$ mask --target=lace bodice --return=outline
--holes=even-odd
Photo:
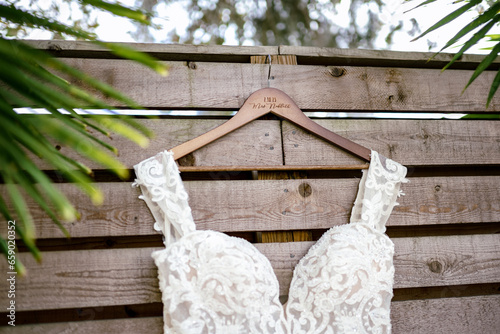
[[[401,192],[400,183],[405,181],[405,167],[372,151],[371,164],[363,174],[349,224],[334,227],[327,231],[299,262],[295,269],[290,287],[288,301],[283,307],[279,300],[279,284],[268,259],[246,240],[213,231],[196,231],[185,190],[172,154],[165,151],[134,166],[137,177],[135,184],[140,186],[145,200],[156,220],[155,228],[165,235],[165,248],[154,252],[152,256],[157,266],[164,311],[164,333],[209,333],[226,334],[249,333],[329,333],[390,333],[390,307],[394,274],[393,259],[394,247],[392,242],[385,234],[385,224]]]

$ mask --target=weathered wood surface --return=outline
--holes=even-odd
[[[338,134],[354,141],[402,164],[417,166],[498,164],[500,160],[500,125],[497,121],[457,120],[394,120],[392,121],[315,119],[317,123]],[[283,122],[283,145],[285,165],[318,165],[347,164],[360,163],[359,159],[344,151],[319,139],[289,122]]]
[[[500,317],[496,316],[500,313],[500,295],[480,296],[457,298],[444,298],[421,300],[414,300],[395,302],[391,303],[392,332],[396,334],[426,334],[430,333],[437,334],[447,334],[451,332],[458,334],[476,334],[497,333],[500,326]],[[43,334],[47,333],[58,334],[77,334],[98,333],[121,334],[135,334],[140,333],[159,334],[163,333],[163,317],[146,317],[140,318],[71,322],[27,325],[12,327],[0,327],[0,333],[9,334]]]
[[[337,225],[348,223],[360,179],[249,180],[224,181],[224,174],[215,174],[219,181],[190,181],[185,183],[197,228],[203,230],[210,229],[224,232],[247,231],[300,230],[325,229]],[[396,206],[386,226],[440,225],[470,223],[494,223],[500,221],[500,176],[469,176],[467,177],[433,177],[411,178],[409,183],[403,184],[402,188],[406,195],[398,199],[400,205]],[[144,201],[137,199],[141,191],[137,188],[132,188],[130,183],[100,183],[106,200],[102,206],[96,207],[71,184],[62,184],[58,185],[81,213],[81,221],[65,224],[72,237],[153,235],[158,233],[153,230],[153,218]],[[64,236],[56,225],[29,201],[35,220],[38,238],[60,238]],[[310,185],[311,193],[306,198],[300,188],[303,183]],[[3,223],[0,230],[3,236],[6,232],[6,227]],[[0,193],[5,192],[4,188],[0,185]]]
[[[30,271],[26,278],[16,280],[16,304],[19,311],[24,310],[50,309],[113,305],[140,304],[160,301],[156,268],[150,255],[152,251],[159,248],[140,248],[134,249],[97,250],[44,252],[43,265],[37,265],[28,253],[17,254]],[[486,235],[407,238],[395,238],[395,288],[439,286],[490,283],[497,282],[500,272],[500,235]],[[269,258],[280,284],[280,294],[287,295],[293,269],[314,242],[293,242],[295,243],[256,244],[257,249]],[[0,289],[5,292],[7,281],[0,281]],[[5,262],[0,267],[5,273]]]
[[[480,296],[456,298],[445,298],[396,302],[391,303],[391,320],[393,333],[430,334],[447,334],[451,333],[462,334],[492,334],[499,333],[500,327],[500,295],[495,295],[491,296]]]
[[[271,75],[275,78],[271,81],[271,87],[283,90],[304,110],[383,111],[409,112],[413,111],[436,112],[484,112],[487,94],[496,72],[487,71],[477,78],[465,92],[461,94],[473,71],[469,70],[450,70],[442,73],[437,69],[387,68],[377,67],[348,67],[336,68],[323,66],[285,65],[272,65]],[[268,86],[269,65],[265,64],[209,63],[166,62],[170,67],[168,77],[163,77],[140,65],[127,60],[101,59],[75,59],[67,58],[66,62],[99,79],[110,84],[132,98],[141,105],[148,108],[173,109],[179,108],[208,109],[238,109],[252,92]],[[496,95],[487,111],[500,111],[500,97]],[[119,106],[122,104],[109,101],[113,105]]]
[[[16,327],[0,327],[0,333],[5,334],[67,334],[84,334],[95,333],[118,334],[137,334],[141,333],[156,334],[163,334],[163,317],[145,317],[143,318],[115,319],[109,320],[81,321],[54,323],[14,326]]]
[[[115,44],[130,46],[137,50],[150,54],[160,60],[164,60],[228,62],[250,62],[250,57],[254,55],[277,55],[279,51],[279,46],[228,46],[171,44],[149,43],[117,43]],[[104,48],[95,44],[83,41],[43,40],[27,40],[28,44],[38,49],[45,50],[57,57],[86,58],[99,58],[104,59],[115,58],[120,58]]]
[[[224,46],[202,45],[164,44],[138,43],[126,43],[137,50],[151,54],[161,60],[182,60],[238,62],[249,62],[250,57],[256,55],[296,55],[300,64],[317,64],[363,66],[381,66],[423,68],[441,68],[450,61],[454,54],[446,53],[435,54],[428,52],[406,52],[382,50],[347,49],[294,46]],[[36,48],[48,51],[58,57],[91,58],[118,58],[104,48],[85,41],[43,40],[28,40],[27,43]],[[455,63],[453,68],[459,68],[474,69],[484,59],[484,55],[465,54]],[[493,67],[499,64],[500,60],[496,60]]]
[[[410,238],[397,238],[393,239],[395,246],[394,266],[396,270],[394,284],[394,289],[403,288],[460,285],[467,284],[493,283],[497,281],[500,270],[500,236],[495,234],[488,235],[450,236]],[[268,257],[274,269],[280,283],[280,294],[284,295],[288,294],[288,288],[292,280],[293,270],[298,262],[307,252],[313,242],[294,242],[285,243],[256,244],[257,248]]]
[[[272,231],[256,232],[256,238],[259,243],[280,242],[305,241],[309,241],[313,240],[311,231],[300,230],[302,231]],[[281,55],[277,56],[251,56],[251,64],[262,64],[269,63],[269,74],[268,83],[273,78],[271,75],[271,64],[276,64],[297,65],[297,58],[293,55]],[[291,179],[305,178],[303,174],[297,173],[290,171],[283,170],[279,171],[260,171],[257,175],[257,179],[262,180]]]
[[[37,47],[45,49],[122,90],[147,108],[237,110],[251,93],[267,85],[269,65],[247,64],[251,57],[297,55],[299,65],[287,66],[273,61],[271,86],[283,90],[305,111],[485,112],[486,95],[494,73],[488,70],[461,96],[462,89],[483,56],[465,55],[455,66],[462,70],[448,70],[441,74],[439,70],[451,57],[443,53],[427,63],[430,54],[292,47],[254,47],[244,48],[172,45],[135,45],[140,49],[170,62],[170,76],[162,77],[139,65],[117,59],[108,52],[81,42],[30,41]],[[401,198],[388,223],[389,227],[404,226],[404,237],[395,238],[395,289],[442,289],[497,283],[500,276],[500,234],[479,234],[426,237],[411,236],[412,228],[424,225],[433,228],[465,223],[469,226],[497,225],[500,220],[500,176],[469,176],[465,177],[414,177],[403,188],[407,196]],[[307,179],[303,180],[230,181],[191,181],[186,184],[198,229],[228,231],[311,230],[347,223],[359,179]],[[44,252],[44,263],[39,267],[27,252],[18,255],[28,267],[30,276],[18,280],[16,302],[19,310],[35,310],[141,304],[160,301],[156,268],[150,256],[152,248],[111,249]],[[408,166],[475,166],[500,165],[500,140],[497,121],[317,120],[323,126]],[[285,122],[257,121],[196,152],[181,164],[196,166],[346,165],[360,161]],[[484,296],[397,301],[392,303],[393,333],[499,333],[500,296]],[[83,220],[67,226],[73,237],[140,236],[157,235],[152,226],[153,220],[144,202],[137,199],[139,189],[130,189],[130,183],[101,183],[108,201],[101,208],[95,208],[70,184],[59,185],[79,207]],[[118,137],[112,139],[127,167],[209,130],[225,120],[164,119],[142,121],[158,134],[148,149],[143,150]],[[17,328],[0,327],[0,332],[17,333],[161,332],[162,317],[154,317],[21,326]],[[257,248],[270,259],[280,284],[280,294],[287,295],[294,267],[314,242],[256,244]],[[40,238],[62,238],[62,233],[39,211],[33,211]],[[305,197],[297,190],[303,181],[311,185],[312,193]],[[500,112],[500,96],[496,96],[488,112]],[[225,180],[225,172],[213,172],[213,179]],[[5,290],[6,281],[0,281],[0,290]],[[490,69],[500,68],[498,59]],[[5,262],[0,262],[0,269],[5,272]]]
[[[285,45],[279,47],[279,53],[284,55],[289,54],[296,56],[299,64],[319,64],[355,66],[407,67],[412,68],[443,68],[453,57],[454,53],[443,53],[437,54],[429,52],[407,52],[383,50],[343,49],[320,47],[286,46]],[[450,68],[475,69],[480,62],[484,59],[484,55],[465,54]],[[498,69],[500,62],[498,58],[489,69]]]
[[[479,165],[500,164],[500,134],[498,121],[434,120],[335,120],[315,119],[319,124],[357,143],[374,150],[405,165],[421,166],[430,165]],[[281,123],[276,120],[256,120],[196,151],[187,159],[182,161],[181,165],[204,166],[233,166],[318,165],[358,165],[361,161],[350,154],[308,133],[285,121]],[[204,119],[167,119],[145,120],[137,120],[155,132],[155,136],[146,150],[119,136],[113,136],[111,140],[98,136],[115,146],[119,152],[119,158],[128,169],[139,162],[158,153],[194,138],[222,124],[226,120]],[[60,145],[61,152],[73,157],[79,157],[64,145]],[[39,161],[38,165],[43,169],[53,169],[49,164]],[[96,163],[83,159],[92,168],[99,168]]]
[[[256,120],[208,145],[198,150],[180,161],[182,165],[229,166],[283,165],[282,159],[280,122],[276,120],[261,121]],[[116,135],[110,139],[94,132],[97,137],[106,141],[117,148],[119,153],[119,159],[129,170],[136,164],[143,160],[198,136],[222,124],[226,120],[208,119],[161,119],[151,120],[139,119],[140,123],[152,130],[155,134],[148,147],[144,149],[124,138]],[[60,151],[68,156],[80,159],[91,168],[100,168],[96,163],[83,158],[63,144],[59,144]],[[38,166],[43,169],[53,169],[50,164],[35,158]]]

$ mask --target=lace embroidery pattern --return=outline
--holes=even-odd
[[[164,307],[164,321],[165,333],[278,333],[287,333],[284,322],[282,306],[279,301],[279,285],[270,263],[257,249],[244,240],[213,231],[197,231],[186,236],[166,249],[154,252],[152,255],[159,270],[160,285]]]
[[[280,303],[278,281],[267,258],[247,241],[212,231],[196,231],[178,169],[170,152],[164,152],[135,166],[137,177],[136,183],[142,187],[143,195],[163,233],[170,236],[165,248],[152,254],[157,266],[164,307],[164,329],[165,333],[390,333],[390,307],[394,272],[393,261],[394,247],[392,241],[384,234],[386,222],[401,193],[398,186],[405,181],[406,168],[372,151],[372,161],[368,170],[362,177],[350,224],[334,227],[325,233],[295,268],[290,288],[289,299],[284,308]]]
[[[168,245],[183,236],[195,230],[195,226],[188,201],[188,197],[179,174],[178,169],[171,152],[166,151],[160,153],[153,157],[145,160],[134,166],[137,178],[132,186],[140,186],[143,195],[138,198],[145,200],[156,219],[155,230],[162,232],[165,237],[165,245]]]
[[[408,182],[405,177],[407,170],[405,167],[372,151],[370,165],[367,171],[363,170],[363,176],[360,183],[358,193],[351,215],[351,223],[362,222],[369,224],[378,231],[385,232],[385,225],[392,211],[394,206],[399,205],[396,201],[398,196],[405,195],[400,190],[400,184]]]
[[[392,241],[385,235],[375,230],[369,224],[362,223],[339,226],[330,229],[309,251],[296,267],[290,288],[289,299],[286,308],[286,316],[290,323],[291,333],[390,333],[390,304],[392,293],[394,271],[393,262],[394,247]]]

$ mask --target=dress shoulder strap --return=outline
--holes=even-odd
[[[165,237],[164,243],[167,246],[184,235],[195,230],[195,226],[188,201],[188,196],[183,185],[179,172],[172,153],[168,151],[164,151],[151,158],[145,160],[134,166],[135,172],[137,177],[133,185],[141,188],[142,194],[139,198],[145,200],[156,221],[154,226],[157,231],[161,231]]]
[[[359,185],[357,197],[351,215],[351,223],[355,223],[362,222],[367,223],[376,229],[381,232],[385,232],[385,225],[393,209],[398,203],[396,202],[398,197],[405,194],[400,189],[400,184],[408,182],[406,178],[407,168],[399,163],[380,155],[376,151],[371,151],[371,162],[367,171],[363,170],[363,175]]]

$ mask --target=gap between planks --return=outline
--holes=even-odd
[[[179,166],[179,170],[182,172],[212,172],[225,171],[229,172],[236,171],[305,171],[309,171],[316,170],[320,171],[337,170],[357,170],[368,169],[369,164],[359,164],[357,165],[315,165],[311,166],[305,165],[286,165],[264,166]]]

